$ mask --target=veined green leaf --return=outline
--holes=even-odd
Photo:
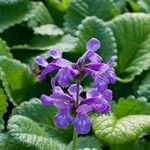
[[[79,137],[77,140],[77,150],[102,150],[102,144],[93,136],[87,136],[85,137]],[[67,150],[70,150],[72,147],[72,142],[68,145]]]
[[[60,28],[53,24],[46,24],[48,25],[44,25],[34,28],[33,27],[34,33],[35,34],[45,35],[54,36],[63,35],[64,34],[63,30],[60,29]]]
[[[74,48],[76,44],[77,40],[76,38],[68,34],[67,35],[56,37],[46,36],[38,35],[32,38],[30,42],[29,40],[29,43],[24,45],[13,46],[12,49],[23,50],[21,49],[32,50],[44,50],[44,51],[49,49],[54,48],[58,49],[63,52],[68,52],[73,51]]]
[[[137,95],[146,97],[148,100],[149,102],[150,100],[150,71],[149,71],[145,74],[147,75],[144,75],[142,79],[141,79],[139,84],[138,84],[135,92]]]
[[[21,23],[23,21],[28,19],[31,14],[30,15],[30,10],[31,4],[30,6],[29,0],[1,0],[0,3],[0,21],[1,19],[0,24],[0,33],[4,31],[6,29],[13,25]]]
[[[1,56],[0,59],[0,78],[2,81],[2,83],[6,93],[11,101],[15,104],[19,104],[23,101],[27,100],[33,96],[33,95],[35,96],[36,95],[34,90],[36,81],[37,83],[37,78],[32,74],[28,66],[24,64],[22,64],[18,61],[17,60],[4,57]]]
[[[12,58],[12,54],[10,52],[10,48],[8,47],[6,42],[0,38],[0,56],[4,56]]]
[[[6,103],[7,98],[2,89],[0,87],[0,130],[4,129],[3,128],[3,118],[2,120],[4,113],[8,110],[6,109],[7,105],[7,101]]]
[[[150,103],[147,103],[146,99],[143,97],[135,99],[132,95],[126,99],[122,98],[120,98],[118,103],[113,105],[113,113],[109,115],[101,115],[97,116],[97,115],[92,118],[93,122],[93,129],[95,133],[96,136],[101,140],[102,140],[111,145],[116,144],[121,144],[135,140],[146,131],[150,130]]]
[[[118,120],[113,114],[109,115],[104,115],[93,118],[93,129],[95,133],[95,135],[99,138],[97,139],[104,140],[106,143],[111,144],[119,144],[128,142],[134,140],[144,132],[148,131],[150,128],[150,115],[132,115],[124,117]]]
[[[32,28],[42,25],[47,24],[53,23],[53,20],[48,10],[44,5],[42,2],[32,2],[32,13],[31,11],[32,16],[29,18],[28,22],[28,26]]]
[[[150,50],[149,52],[150,46],[150,27],[149,29],[150,23],[150,15],[144,14],[145,13],[130,14],[128,13],[117,17],[108,23],[112,30],[116,39],[118,52],[117,71],[117,73],[120,79],[120,81],[125,82],[129,82],[133,80],[135,76],[141,74],[143,70],[145,70],[149,69],[150,65]]]
[[[131,96],[127,97],[126,99],[124,98],[120,98],[118,102],[118,103],[113,105],[113,113],[118,119],[129,115],[142,114],[150,114],[150,103],[148,103],[144,97],[142,97],[135,99],[135,97]]]
[[[54,137],[62,141],[67,143],[68,141],[70,142],[72,138],[72,128],[68,127],[67,129],[60,129],[56,128],[55,124],[54,123],[53,119],[56,113],[57,112],[55,108],[51,106],[49,107],[47,107],[43,106],[40,100],[35,98],[33,99],[29,100],[31,101],[21,103],[21,105],[15,108],[12,114],[25,116],[31,119],[40,125],[42,125],[49,134],[50,137]]]
[[[39,126],[34,122],[30,119],[26,117],[18,115],[13,115],[9,121],[8,125],[9,133],[13,138],[22,143],[23,143],[28,146],[32,146],[40,150],[44,150],[48,149],[57,150],[62,149],[60,150],[65,150],[65,145],[62,143],[54,139],[48,137],[47,133]]]
[[[111,0],[72,0],[70,4],[70,7],[68,8],[68,12],[66,16],[65,15],[65,20],[64,27],[65,25],[65,30],[69,32],[74,33],[77,28],[77,27],[86,16],[97,16],[97,17],[107,21],[120,14],[120,13],[114,2]]]
[[[32,147],[26,146],[24,144],[20,143],[11,136],[6,133],[1,133],[0,136],[0,149],[3,150],[20,150],[21,147],[21,150],[28,150],[26,149],[31,150],[36,150],[36,149]]]
[[[81,25],[79,25],[77,33],[78,39],[77,45],[75,49],[75,52],[81,53],[85,52],[85,48],[86,42],[90,39],[94,37],[100,40],[101,44],[101,49],[97,52],[101,55],[105,62],[113,55],[115,54],[117,50],[116,49],[116,44],[115,39],[112,32],[105,22],[98,18],[93,16],[94,17],[87,17],[83,20]]]

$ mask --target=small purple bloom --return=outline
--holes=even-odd
[[[115,72],[113,68],[113,64],[116,59],[114,55],[106,64],[102,62],[102,58],[95,52],[102,46],[98,39],[92,37],[86,44],[86,52],[78,59],[77,63],[73,63],[63,58],[62,57],[62,53],[54,49],[53,49],[48,52],[49,56],[54,59],[49,63],[41,56],[36,57],[36,63],[42,67],[42,70],[39,76],[39,79],[42,80],[50,73],[57,70],[58,71],[55,76],[51,80],[52,94],[48,96],[44,94],[41,97],[41,101],[44,106],[55,106],[58,110],[54,118],[55,125],[59,128],[66,128],[71,122],[75,129],[78,134],[85,134],[89,132],[91,128],[92,123],[88,115],[89,112],[94,112],[103,114],[104,113],[110,113],[111,111],[110,101],[112,98],[112,91],[108,89],[108,84],[114,84],[116,81],[116,76]],[[93,82],[91,90],[86,92],[86,96],[84,99],[80,94],[82,93],[83,89],[80,83],[87,75],[93,78]],[[70,85],[72,81],[73,85]],[[66,88],[68,89],[61,89]]]

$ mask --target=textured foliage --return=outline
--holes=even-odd
[[[117,50],[116,51],[116,46],[115,39],[112,32],[109,28],[105,22],[100,19],[99,19],[96,17],[88,17],[83,20],[81,25],[79,25],[78,29],[80,30],[77,32],[78,40],[77,45],[75,49],[75,51],[79,51],[77,52],[82,53],[84,50],[85,52],[85,45],[86,41],[93,37],[94,37],[100,40],[101,42],[102,47],[99,51],[98,53],[103,57],[104,61],[108,60],[111,56],[115,54]]]
[[[106,116],[101,116],[97,117],[93,120],[94,124],[93,125],[93,129],[96,135],[100,140],[104,140],[106,143],[113,144],[119,144],[127,142],[134,140],[144,132],[146,132],[149,128],[150,130],[150,116],[148,115],[133,115],[121,118],[118,121],[114,115],[104,115]]]
[[[65,145],[64,145],[56,140],[53,139],[48,137],[47,133],[34,122],[26,117],[21,116],[17,115],[14,115],[9,121],[8,127],[9,131],[9,134],[13,136],[16,140],[25,144],[29,146],[32,146],[36,148],[41,150],[50,149],[57,150],[61,148],[62,150],[65,149]]]
[[[2,81],[3,86],[5,89],[6,93],[11,101],[16,104],[18,104],[25,100],[27,100],[29,99],[31,95],[33,95],[35,83],[36,83],[36,79],[32,74],[30,70],[27,65],[23,64],[22,65],[19,61],[12,59],[11,59],[4,57],[0,57],[0,66],[1,70],[0,74],[0,78]],[[29,92],[32,90],[32,93]]]
[[[118,52],[118,56],[117,69],[118,75],[121,81],[126,82],[132,81],[136,75],[137,75],[141,74],[143,70],[145,70],[149,69],[150,65],[150,50],[149,52],[150,44],[150,37],[149,32],[150,34],[150,27],[149,29],[150,23],[150,16],[146,14],[126,14],[118,17],[114,19],[108,23],[112,30],[116,39]]]
[[[139,136],[144,132],[146,132],[149,128],[150,130],[150,115],[146,115],[146,114],[150,114],[150,104],[143,100],[145,99],[142,98],[136,99],[130,96],[126,99],[121,98],[118,103],[113,106],[113,114],[108,115],[104,115],[97,117],[93,117],[93,129],[96,135],[100,140],[104,140],[106,143],[113,144],[119,144],[129,142],[136,139]],[[142,114],[144,115],[139,115]]]
[[[65,23],[64,23],[66,30],[72,33],[76,30],[77,27],[86,16],[97,16],[97,17],[107,21],[116,16],[120,13],[118,9],[115,5],[112,0],[78,0],[72,0],[69,9],[68,7],[68,12],[65,18]]]
[[[7,104],[6,100],[7,98],[2,89],[0,87],[0,130],[4,129],[3,128],[3,118],[2,118],[4,114],[6,111]]]

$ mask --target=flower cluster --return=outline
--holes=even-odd
[[[110,113],[111,109],[109,102],[112,98],[112,91],[108,89],[108,84],[112,84],[116,82],[116,77],[115,72],[113,68],[113,62],[115,61],[116,57],[113,56],[106,64],[102,63],[102,59],[96,52],[101,46],[100,42],[95,38],[91,38],[86,44],[86,51],[82,57],[81,56],[75,64],[63,58],[61,53],[55,49],[49,50],[48,55],[54,59],[49,63],[42,57],[36,57],[36,63],[42,67],[42,70],[39,76],[39,80],[43,80],[46,76],[53,71],[58,71],[55,76],[51,79],[52,93],[50,96],[43,94],[41,97],[42,104],[46,106],[52,105],[58,108],[58,111],[54,118],[54,121],[57,127],[62,128],[66,128],[71,122],[75,129],[78,134],[85,134],[89,132],[92,123],[89,117],[88,118],[88,113],[92,111],[99,113]],[[87,76],[90,76],[93,80],[92,88],[86,93],[86,97],[84,98],[80,95],[83,90],[82,86],[80,85],[81,81]],[[63,89],[65,89],[66,93]]]

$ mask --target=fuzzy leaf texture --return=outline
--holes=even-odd
[[[50,136],[57,138],[65,142],[67,142],[71,140],[72,136],[72,128],[62,129],[64,130],[60,129],[56,128],[56,127],[53,121],[53,118],[56,113],[56,109],[53,107],[46,107],[42,105],[40,100],[35,98],[33,99],[29,100],[31,101],[21,103],[21,105],[17,107],[13,110],[13,115],[21,115],[27,117],[31,119],[40,125],[47,128],[50,133]]]
[[[137,84],[135,91],[137,92],[135,92],[137,95],[146,97],[148,100],[149,102],[150,100],[150,71],[148,71],[144,76],[143,74],[143,78],[140,80],[138,86]]]
[[[8,125],[9,133],[15,139],[20,142],[25,144],[25,145],[34,147],[38,149],[38,150],[42,150],[49,149],[57,150],[62,149],[60,150],[65,150],[65,145],[58,141],[48,137],[47,133],[39,126],[33,121],[30,119],[26,117],[18,115],[13,115],[9,121]]]
[[[115,39],[112,32],[105,22],[102,20],[98,18],[93,16],[94,17],[86,17],[78,27],[78,31],[76,33],[78,37],[77,47],[76,45],[75,50],[75,51],[81,53],[81,52],[85,52],[85,45],[88,40],[93,37],[94,37],[100,40],[101,42],[102,47],[101,48],[98,52],[102,57],[104,62],[106,62],[106,60],[110,59],[111,56],[115,54],[117,50],[116,48],[116,44]]]
[[[30,16],[30,10],[31,6],[29,2],[29,0],[1,0],[0,3],[0,21],[1,19],[0,26],[0,33],[4,31],[6,29],[13,25],[18,24],[25,20],[27,20]],[[16,11],[17,9],[17,13]]]
[[[3,118],[4,113],[7,111],[7,101],[6,103],[7,98],[5,94],[4,95],[4,91],[0,88],[0,130],[2,130],[4,128],[3,123],[4,123]]]
[[[35,94],[34,92],[35,86],[36,81],[37,83],[37,79],[38,78],[34,77],[29,68],[27,65],[23,64],[18,61],[17,60],[4,57],[1,56],[0,59],[0,78],[2,81],[2,83],[7,95],[11,101],[15,104],[19,104],[23,101],[27,100]],[[33,90],[32,91],[32,92],[29,91]]]
[[[128,14],[125,14],[115,18],[107,24],[111,27],[111,28],[113,32],[116,39],[117,44],[118,54],[117,68],[116,68],[118,76],[122,82],[128,82],[132,81],[135,77],[136,75],[140,75],[143,71],[144,70],[148,70],[150,66],[150,50],[149,52],[150,46],[150,27],[149,29],[150,23],[150,15],[149,15],[142,13],[132,14],[126,13]]]
[[[76,31],[77,27],[82,21],[85,17],[90,16],[97,16],[97,17],[102,19],[106,21],[111,19],[116,16],[120,14],[120,12],[118,8],[116,7],[115,3],[111,0],[77,0],[72,0],[69,9],[68,7],[68,12],[66,16],[65,15],[65,20],[64,27],[65,25],[65,30],[71,33],[74,33]]]
[[[12,58],[12,54],[10,52],[10,48],[8,47],[6,42],[0,38],[0,56],[4,56]]]
[[[150,129],[150,115],[146,115],[146,114],[150,114],[149,109],[150,105],[145,103],[143,99],[139,100],[140,99],[134,99],[133,97],[129,97],[125,100],[126,99],[120,99],[118,104],[115,105],[113,109],[114,109],[114,113],[113,113],[109,115],[104,115],[93,117],[93,129],[95,133],[95,134],[100,140],[104,141],[109,144],[121,144],[135,140],[139,136]],[[135,108],[133,110],[133,107],[137,107]],[[142,111],[144,112],[139,112]],[[133,103],[132,101],[133,99]]]

